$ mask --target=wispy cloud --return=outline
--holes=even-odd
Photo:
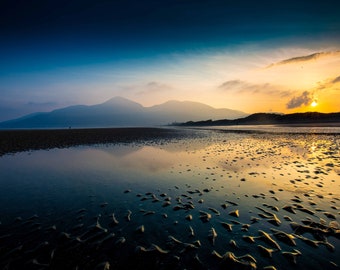
[[[223,83],[219,86],[218,87],[218,88],[227,90],[230,89],[237,88],[241,87],[245,85],[245,82],[240,80],[230,80],[228,81],[227,81]]]
[[[161,83],[154,81],[152,81],[148,83],[143,85],[139,88],[143,89],[139,91],[135,94],[140,95],[144,95],[160,93],[168,91],[173,89],[173,87],[167,84]]]
[[[58,103],[56,102],[37,102],[31,101],[26,104],[26,105],[34,107],[39,107],[37,106],[44,107],[51,107],[55,106],[54,107],[58,106]]]
[[[320,90],[329,89],[333,87],[338,83],[340,82],[340,76],[337,76],[339,77],[331,78],[327,79],[320,82],[318,82],[318,86],[314,89],[317,91]]]
[[[288,109],[291,109],[298,108],[304,105],[305,106],[307,106],[312,100],[311,93],[307,91],[304,91],[300,96],[294,97],[290,100],[289,101],[286,105],[287,110]]]
[[[288,96],[292,93],[288,90],[281,86],[268,83],[256,84],[241,80],[230,80],[225,82],[218,86],[218,88],[224,91],[230,91],[234,92],[238,94],[246,93],[247,94],[263,94],[274,95],[283,97]]]
[[[331,52],[319,52],[308,55],[299,56],[286,59],[283,60],[269,65],[265,68],[269,68],[280,65],[293,64],[302,62],[306,62],[319,59],[319,58],[327,56],[333,56],[340,55],[340,51],[333,51]]]

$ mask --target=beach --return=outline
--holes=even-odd
[[[0,131],[0,179],[1,183],[0,200],[0,267],[4,269],[257,269],[339,269],[340,231],[339,221],[340,177],[340,134],[335,130],[328,132],[302,130],[294,133],[282,127],[280,132],[273,130],[242,130],[167,128],[149,128],[74,130]]]

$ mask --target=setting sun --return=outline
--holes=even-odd
[[[313,101],[311,104],[312,107],[316,107],[318,105],[316,101]]]

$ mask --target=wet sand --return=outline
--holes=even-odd
[[[72,129],[28,130],[0,130],[0,156],[5,154],[31,150],[62,148],[80,145],[102,144],[111,143],[118,143],[138,141],[147,141],[164,138],[169,139],[183,136],[183,132],[175,129],[157,128],[100,128],[96,129]]]
[[[93,146],[6,155],[0,158],[0,169],[3,189],[0,193],[1,212],[0,237],[0,267],[10,269],[225,269],[339,269],[340,231],[339,220],[340,134],[307,134],[235,133],[211,131],[195,131],[195,136],[172,141],[165,138],[149,145],[142,141],[133,144]]]

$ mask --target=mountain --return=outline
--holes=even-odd
[[[197,121],[202,119],[217,119],[226,118],[233,119],[248,115],[243,112],[229,109],[216,109],[210,106],[201,103],[188,101],[176,101],[172,100],[167,102],[160,105],[156,105],[148,108],[147,109],[149,115],[153,115],[157,118],[157,122],[169,123],[178,122],[182,122],[181,119],[185,118],[190,120]]]
[[[145,107],[133,101],[120,97],[115,97],[105,102],[100,104],[89,106],[83,105],[71,106],[45,113],[38,113],[7,121],[0,123],[0,128],[56,128],[79,127],[102,127],[125,126],[146,126],[163,125],[175,122],[185,122],[190,120],[197,121],[201,119],[215,119],[226,118],[233,119],[248,115],[242,112],[228,109],[217,109],[201,103],[185,101],[184,102],[176,101],[170,101],[163,104],[157,105],[150,107]]]
[[[182,126],[217,126],[240,125],[265,125],[272,124],[270,125],[281,124],[289,125],[292,124],[296,125],[321,124],[330,124],[335,123],[340,124],[340,112],[336,113],[327,113],[309,112],[304,113],[281,114],[269,113],[258,113],[252,114],[246,117],[230,120],[229,119],[200,121],[191,121],[175,125]]]

